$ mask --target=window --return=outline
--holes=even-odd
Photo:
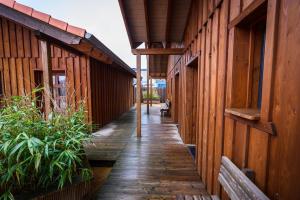
[[[59,111],[64,111],[65,108],[66,110],[66,77],[64,72],[56,72],[52,74],[53,80],[53,92],[54,104],[54,108],[58,110]]]
[[[34,73],[35,87],[38,88],[42,88],[43,86],[43,72],[38,70],[35,70]],[[36,100],[36,104],[39,109],[40,107],[40,110],[43,114],[44,110],[44,105],[43,96],[43,92],[42,90],[38,90],[35,94]]]
[[[4,94],[3,81],[2,71],[0,71],[0,96],[1,98]]]
[[[234,37],[234,46],[233,53],[234,53],[232,81],[233,87],[231,95],[232,97],[231,108],[226,109],[225,112],[250,120],[260,120],[260,113],[262,98],[263,77],[264,65],[265,40],[266,30],[266,15],[260,15],[260,17],[242,24],[237,25],[234,29],[235,32]]]
[[[53,90],[54,108],[58,111],[63,111],[66,107],[66,77],[64,72],[53,72],[52,75],[53,86]],[[44,87],[43,86],[43,72],[38,70],[35,70],[34,75],[35,83],[35,87],[40,88]],[[35,97],[36,95],[36,99],[37,105],[41,110],[41,112],[44,112],[44,105],[43,90],[36,92]]]

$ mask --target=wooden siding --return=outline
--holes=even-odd
[[[132,75],[121,71],[117,69],[110,65],[108,65],[94,59],[91,59],[90,65],[91,69],[90,73],[91,81],[91,91],[92,111],[92,115],[93,123],[97,125],[102,126],[115,119],[123,113],[127,111],[132,107],[134,103],[132,98],[133,94],[133,88]]]
[[[0,37],[0,60],[3,72],[5,96],[23,95],[28,94],[36,87],[34,77],[35,71],[42,71],[39,41],[32,31],[20,25],[1,17],[1,27],[2,33]],[[89,95],[88,88],[87,71],[88,57],[69,51],[61,47],[51,44],[51,55],[53,72],[58,71],[65,72],[67,81],[68,97],[68,102],[70,102],[77,107],[80,102],[84,101],[89,112],[88,100],[87,96]]]
[[[172,44],[173,47],[184,45],[186,51],[183,56],[169,56],[167,84],[167,96],[172,102],[171,112],[173,120],[178,121],[181,136],[185,143],[192,143],[191,138],[196,137],[197,156],[196,160],[199,173],[209,193],[219,195],[226,200],[226,195],[221,189],[216,177],[220,167],[221,155],[226,155],[240,168],[251,168],[255,173],[255,184],[272,199],[300,199],[300,193],[297,188],[300,177],[299,169],[300,165],[300,157],[295,153],[299,144],[300,120],[300,109],[299,104],[300,100],[299,83],[299,43],[300,39],[299,32],[300,27],[297,21],[300,15],[300,3],[296,1],[262,0],[199,0],[193,2],[183,44]],[[262,102],[259,122],[252,122],[224,113],[224,109],[236,106],[243,107],[246,102],[246,96],[245,85],[236,84],[239,77],[243,77],[236,68],[249,64],[247,60],[241,60],[241,53],[247,54],[240,45],[248,44],[239,44],[243,39],[238,24],[257,10],[265,7],[266,11],[266,34]],[[192,103],[188,96],[195,91],[190,85],[191,80],[187,64],[196,57],[198,57],[198,68],[197,109],[189,110],[188,105]],[[192,136],[191,123],[188,119],[192,112],[196,112],[197,122],[197,136]],[[179,86],[175,86],[175,78],[179,76]]]
[[[51,61],[53,72],[63,72],[66,74],[67,100],[68,104],[77,107],[83,101],[87,110],[87,118],[89,122],[94,122],[98,124],[105,124],[110,120],[117,117],[120,113],[127,111],[132,104],[132,98],[130,98],[130,104],[126,98],[133,97],[132,85],[129,84],[133,77],[120,70],[98,62],[95,66],[94,61],[91,68],[90,64],[90,57],[56,44],[51,44]],[[39,40],[30,29],[17,24],[2,17],[0,21],[0,69],[2,72],[4,87],[4,92],[5,96],[11,96],[28,94],[36,87],[34,77],[36,71],[42,71]],[[102,90],[102,96],[91,96],[91,84],[95,92],[98,88],[105,87],[105,90]],[[105,70],[105,73],[97,76],[89,71],[93,68],[93,72],[97,71]],[[98,115],[103,115],[103,121],[99,120]],[[96,106],[100,104],[94,102],[103,102],[101,107]],[[94,69],[97,66],[102,69]]]

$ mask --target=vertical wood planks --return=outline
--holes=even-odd
[[[44,95],[45,113],[45,117],[48,118],[48,115],[51,113],[52,109],[52,92],[53,84],[52,77],[52,73],[50,45],[47,41],[42,41],[41,39],[40,44],[40,50],[41,60],[43,72],[43,79]]]

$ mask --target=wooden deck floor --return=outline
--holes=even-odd
[[[179,135],[175,124],[172,124],[169,118],[161,119],[159,113],[159,107],[152,107],[150,116],[142,114],[142,138],[136,138],[134,131],[123,136],[116,133],[116,135],[112,134],[112,137],[108,140],[112,143],[122,144],[119,150],[119,155],[110,175],[105,183],[101,188],[97,195],[97,199],[112,199],[116,200],[123,199],[175,199],[176,194],[206,194],[205,188],[198,175],[193,160],[186,147],[182,142]],[[118,124],[124,132],[124,127],[121,121],[128,122],[133,120],[126,120],[126,114]],[[128,113],[128,118],[132,118],[135,112]],[[99,135],[98,141],[103,136],[100,130]],[[129,132],[134,125],[131,124],[128,129]],[[98,157],[95,151],[92,156]],[[143,107],[143,113],[145,113],[145,107]]]

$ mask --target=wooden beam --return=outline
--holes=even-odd
[[[147,41],[145,42],[150,43],[150,37],[151,39],[150,35],[149,24],[149,20],[147,6],[147,0],[143,0],[144,5],[145,21],[146,31],[146,35]]]
[[[234,19],[229,23],[228,28],[229,30],[238,24],[240,24],[243,20],[246,25],[249,21],[250,20],[251,22],[251,19],[256,18],[260,15],[263,15],[264,13],[265,12],[263,6],[264,8],[264,3],[268,2],[265,0],[255,0],[257,1],[253,1],[253,3],[252,3]],[[259,13],[263,13],[263,14],[259,14]],[[258,11],[259,10],[261,11]]]
[[[135,55],[167,55],[181,55],[183,54],[185,49],[183,48],[147,48],[145,49],[132,49],[132,53]]]
[[[168,0],[167,3],[167,15],[166,24],[165,39],[165,48],[169,46],[168,43],[169,45],[169,34],[170,30],[171,18],[172,4],[172,0]]]
[[[52,111],[53,106],[52,101],[52,90],[53,86],[52,77],[52,71],[51,52],[50,43],[44,40],[40,40],[40,49],[41,61],[43,72],[43,78],[44,94],[45,112],[45,116],[47,120],[49,115]]]
[[[136,100],[137,119],[137,126],[136,131],[137,137],[141,137],[141,55],[138,54],[136,57],[137,61],[136,59],[137,64],[136,62],[137,83]]]

